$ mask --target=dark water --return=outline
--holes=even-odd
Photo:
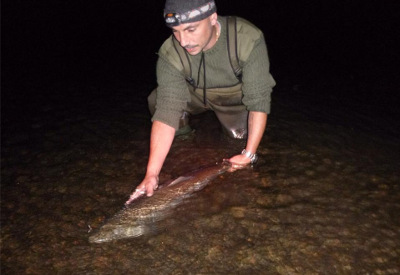
[[[125,83],[113,88],[88,86],[54,87],[55,92],[21,105],[9,98],[2,127],[1,240],[1,266],[3,274],[101,274],[130,273],[134,269],[136,274],[239,273],[296,274],[317,273],[322,274],[355,273],[393,274],[399,273],[400,236],[399,143],[392,129],[384,129],[377,120],[360,119],[357,112],[311,103],[317,99],[304,93],[277,89],[267,130],[259,150],[260,160],[254,167],[224,174],[183,204],[167,219],[154,224],[154,233],[139,238],[116,241],[100,245],[88,243],[89,234],[120,210],[131,192],[144,175],[148,151],[150,120],[143,98],[135,95],[135,89],[146,88]],[[231,140],[223,135],[213,114],[207,113],[191,120],[196,133],[175,140],[161,175],[161,180],[166,180],[240,152],[245,143]],[[336,114],[353,119],[331,120]],[[57,94],[57,89],[70,89],[62,92]]]

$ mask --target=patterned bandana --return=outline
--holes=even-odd
[[[164,11],[164,18],[167,26],[172,27],[177,26],[184,23],[189,23],[199,21],[205,19],[216,11],[216,6],[214,1],[204,1],[199,0],[195,1],[181,0],[167,0]]]

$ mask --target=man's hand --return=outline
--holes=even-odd
[[[229,159],[225,159],[222,161],[226,161],[231,163],[231,168],[227,171],[232,172],[233,172],[239,169],[240,169],[244,168],[250,164],[250,159],[243,155],[235,155]]]
[[[154,190],[156,190],[158,186],[159,180],[158,176],[162,167],[164,161],[170,149],[172,142],[174,138],[175,130],[174,128],[166,124],[159,121],[153,121],[150,142],[150,152],[149,159],[147,167],[146,175],[142,182],[138,185],[136,189],[131,195],[129,200],[125,203],[126,205],[130,203],[137,198],[145,194],[149,197],[153,195]]]
[[[135,191],[131,194],[129,200],[124,204],[126,205],[130,204],[132,201],[140,197],[144,194],[145,194],[149,197],[153,195],[154,191],[158,188],[158,184],[159,180],[157,176],[146,176],[142,182],[138,185]]]
[[[158,187],[159,179],[157,176],[146,176],[142,182],[137,188],[138,190],[142,190],[146,193],[148,197],[152,196],[154,192]]]
[[[241,166],[245,166],[249,164],[250,164],[251,160],[249,158],[242,154],[238,154],[240,155],[236,155],[230,158],[229,161],[230,162],[232,163],[232,166],[236,166],[234,165]]]
[[[251,111],[250,110],[248,120],[248,137],[246,146],[245,151],[255,153],[261,140],[266,127],[267,119],[267,113]],[[251,163],[251,159],[245,154],[239,154],[230,158],[228,161],[232,163],[232,169],[238,169],[243,168]]]

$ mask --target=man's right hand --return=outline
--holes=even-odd
[[[152,196],[154,192],[158,187],[159,180],[158,176],[146,176],[139,186],[138,185],[137,189],[144,191],[148,197]]]
[[[150,152],[149,159],[146,171],[146,175],[142,182],[138,185],[135,191],[130,198],[126,203],[127,204],[139,197],[145,194],[149,197],[153,195],[154,191],[158,188],[159,179],[158,176],[160,172],[165,159],[171,147],[175,132],[174,128],[162,122],[156,120],[153,122],[152,127],[150,142]]]
[[[124,204],[126,205],[130,204],[132,201],[140,197],[144,194],[145,194],[149,197],[153,195],[154,192],[158,187],[159,178],[156,176],[146,176],[143,181],[139,184],[133,193],[131,194],[129,200]]]

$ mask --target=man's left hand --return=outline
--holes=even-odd
[[[245,155],[239,154],[234,156],[227,160],[232,164],[232,168],[235,169],[239,169],[243,168],[248,165],[250,164],[251,160],[247,157]]]

